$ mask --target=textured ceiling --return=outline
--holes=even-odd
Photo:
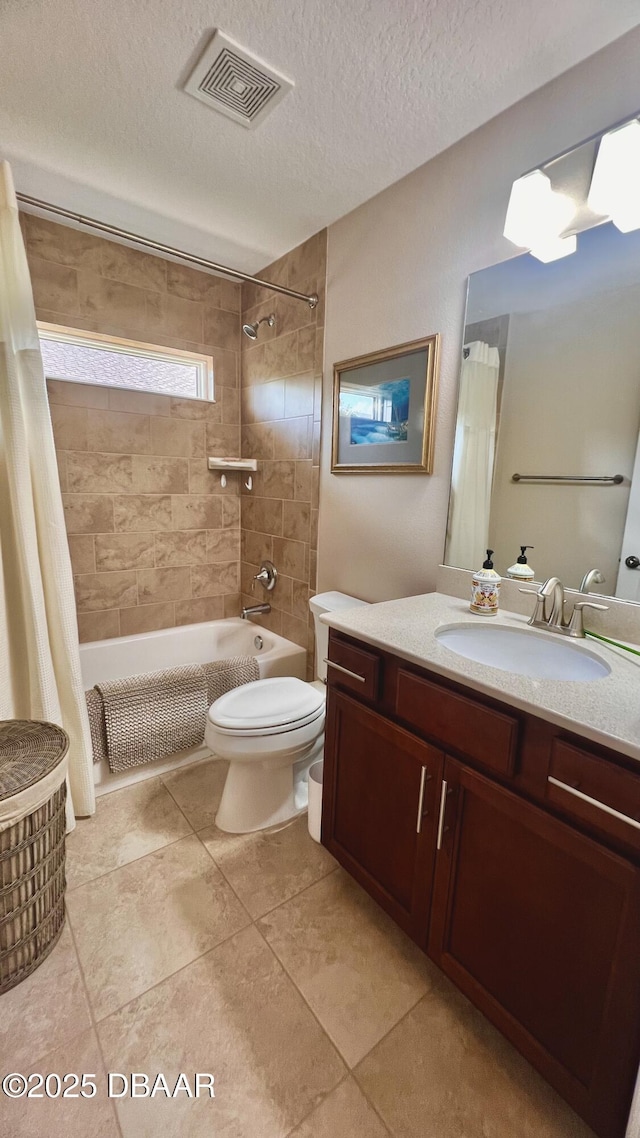
[[[0,156],[11,160],[18,189],[253,272],[406,174],[513,103],[635,26],[640,18],[637,0],[110,0],[4,0],[0,8]],[[180,87],[201,47],[216,25],[295,81],[295,89],[255,131],[248,131],[184,94]]]

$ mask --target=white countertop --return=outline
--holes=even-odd
[[[606,662],[611,669],[610,675],[591,681],[563,681],[531,678],[472,661],[441,645],[434,636],[438,628],[452,623],[473,621],[527,630],[531,635],[558,636],[528,628],[526,616],[502,610],[496,617],[473,617],[467,601],[437,592],[323,614],[320,619],[331,627],[344,633],[525,711],[532,712],[549,721],[640,761],[640,658],[590,639],[575,641]]]

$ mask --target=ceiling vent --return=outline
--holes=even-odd
[[[294,86],[293,82],[248,52],[220,31],[216,31],[185,85],[185,91],[210,107],[248,128],[254,128]]]

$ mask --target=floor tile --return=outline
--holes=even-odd
[[[310,1116],[291,1133],[290,1138],[389,1138],[389,1132],[354,1081],[350,1077],[338,1087],[312,1112]]]
[[[72,889],[164,846],[192,832],[190,826],[159,779],[155,778],[99,797],[95,816],[87,819],[79,819],[76,828],[67,840],[67,874],[68,888]]]
[[[210,759],[163,776],[163,782],[195,830],[213,825],[224,787],[228,766],[226,761],[218,759]]]
[[[90,1027],[90,1016],[76,954],[69,928],[65,926],[58,942],[48,957],[33,974],[0,997],[0,1069],[20,1071],[27,1064]]]
[[[428,990],[433,967],[426,958],[343,870],[339,869],[260,920],[259,927],[349,1065],[354,1066]]]
[[[194,834],[71,892],[68,897],[68,910],[91,1001],[97,1018],[105,1016],[198,957],[246,925],[250,919],[221,873]]]
[[[354,1075],[395,1136],[410,1138],[517,1138],[594,1138],[591,1131],[456,989],[441,975],[434,979],[432,990],[386,1038],[366,1057]]]
[[[200,838],[247,909],[254,918],[263,915],[320,879],[336,868],[337,863],[327,850],[309,837],[306,814],[278,830],[262,831],[241,835],[227,834],[212,826],[198,833]]]
[[[119,1138],[114,1108],[107,1096],[107,1083],[95,1034],[91,1029],[50,1051],[35,1064],[23,1069],[23,1073],[58,1074],[61,1079],[69,1072],[94,1074],[97,1092],[93,1098],[23,1098],[12,1100],[0,1094],[0,1132],[4,1138]],[[14,1064],[10,1069],[21,1071],[20,1064]],[[67,1081],[64,1089],[73,1089]]]
[[[98,1028],[107,1064],[116,1069],[163,1073],[174,1078],[178,1072],[211,1072],[215,1079],[215,1099],[120,1101],[117,1108],[124,1138],[212,1138],[284,1138],[343,1077],[346,1069],[295,988],[254,927],[246,929],[102,1022]]]

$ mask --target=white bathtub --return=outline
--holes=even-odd
[[[191,663],[206,663],[234,656],[252,655],[257,658],[261,678],[288,675],[306,679],[306,653],[304,649],[280,636],[240,618],[232,618],[82,644],[80,650],[82,676],[85,690],[99,682]],[[206,757],[210,753],[204,745],[179,752],[170,757],[114,774],[103,761],[94,765],[96,794],[102,794],[160,774]]]

